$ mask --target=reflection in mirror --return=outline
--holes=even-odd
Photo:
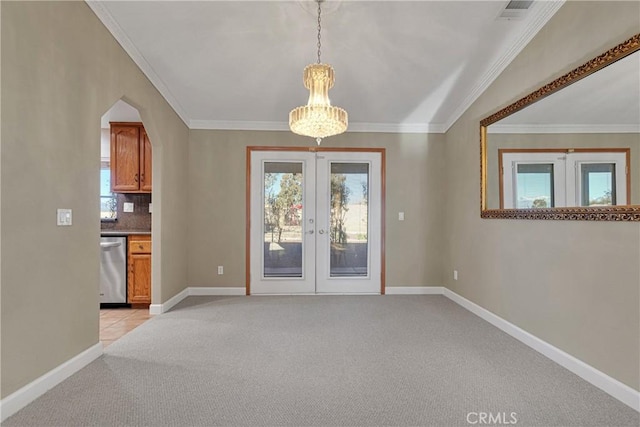
[[[549,213],[561,208],[558,212],[570,212],[566,208],[598,207],[598,211],[619,211],[621,206],[640,205],[640,50],[640,35],[636,35],[630,51],[595,72],[568,79],[565,85],[560,81],[561,90],[549,89],[550,94],[541,92],[551,84],[526,97],[483,121],[482,133],[483,137],[483,217],[515,217],[511,215],[485,215],[485,210],[512,209],[527,209],[527,215],[519,216],[536,218],[534,211]],[[552,219],[613,219],[609,218],[564,218],[554,215]],[[640,220],[640,209],[636,209],[636,217],[627,219]]]
[[[637,133],[634,139],[612,138],[608,135],[601,135],[606,143],[616,142],[627,147],[597,148],[570,148],[575,143],[584,143],[579,135],[554,135],[548,140],[540,143],[541,148],[534,150],[527,148],[498,148],[496,157],[498,165],[495,170],[499,183],[493,186],[499,193],[499,208],[518,209],[538,208],[606,206],[627,205],[630,199],[631,181],[631,170],[638,174],[638,165],[636,160],[633,168],[629,167],[632,149],[637,161],[638,148]],[[509,136],[503,146],[508,146],[520,139]],[[489,200],[496,196],[489,192]],[[490,134],[489,142],[495,138]],[[554,144],[554,148],[545,148]],[[501,142],[500,137],[495,142]]]

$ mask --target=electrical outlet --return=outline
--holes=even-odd
[[[399,212],[398,215],[398,219],[399,221],[403,221],[405,220],[405,216],[404,212]]]
[[[123,212],[129,213],[133,213],[134,211],[134,203],[130,202],[127,202],[123,203]]]
[[[453,272],[453,278],[456,282],[458,279],[458,272],[459,271],[455,270]]]
[[[223,266],[219,266],[217,267],[218,271],[218,275],[222,275],[224,274],[223,271]]]

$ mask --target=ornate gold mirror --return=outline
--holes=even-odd
[[[526,219],[590,220],[640,221],[640,33],[633,37],[481,121],[481,218]]]

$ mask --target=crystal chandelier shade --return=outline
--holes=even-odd
[[[310,92],[309,99],[307,105],[296,108],[290,112],[289,123],[291,131],[297,134],[317,138],[324,138],[345,132],[348,125],[348,115],[344,109],[330,105],[328,90],[334,85],[334,70],[329,64],[310,64],[304,70],[304,85]]]
[[[329,65],[320,62],[320,36],[321,32],[320,17],[321,9],[319,3],[323,0],[318,0],[318,62],[305,67],[303,75],[304,87],[310,91],[307,105],[295,108],[289,113],[289,124],[291,131],[299,135],[313,137],[320,144],[322,138],[339,134],[345,132],[348,126],[348,114],[344,109],[330,105],[328,92],[333,86],[335,81],[333,68]]]

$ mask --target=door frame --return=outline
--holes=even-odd
[[[251,254],[251,176],[251,155],[253,151],[274,151],[307,152],[317,153],[318,152],[358,152],[379,153],[381,157],[381,164],[380,177],[381,181],[380,208],[381,209],[380,216],[381,225],[380,236],[380,260],[381,264],[380,273],[381,295],[385,295],[385,278],[386,274],[385,257],[385,239],[386,217],[386,148],[380,148],[330,147],[297,147],[275,146],[246,146],[246,192],[245,196],[246,208],[245,237],[245,271],[246,293],[247,296],[251,295],[250,280]]]

